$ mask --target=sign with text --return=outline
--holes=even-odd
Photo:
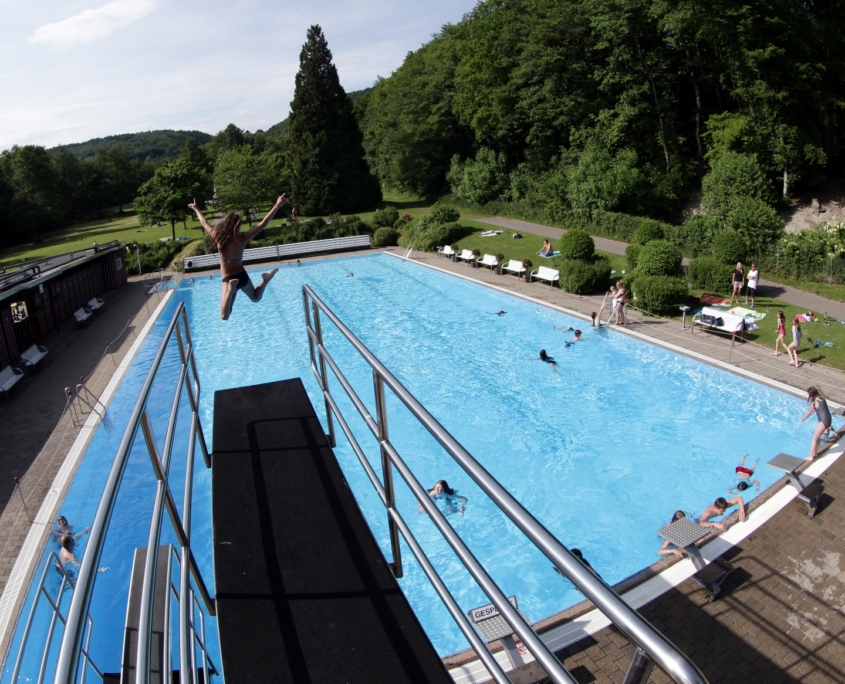
[[[468,614],[474,623],[480,622],[500,615],[499,611],[493,603],[470,610]],[[517,600],[515,596],[509,596],[508,601],[516,608],[518,608]]]

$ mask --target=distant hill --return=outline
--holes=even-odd
[[[115,145],[126,148],[132,157],[139,160],[160,160],[172,158],[179,154],[187,138],[192,137],[200,144],[204,144],[210,141],[212,136],[203,132],[195,131],[159,130],[145,132],[115,135],[92,139],[85,142],[66,145],[63,147],[82,159],[93,157],[99,149],[107,149]],[[51,152],[57,148],[51,148]]]
[[[270,127],[266,132],[267,134],[276,135],[284,135],[288,132],[289,122],[287,117],[286,119]],[[364,89],[347,93],[347,97],[354,103],[359,99],[368,95],[373,92],[373,88],[369,87]]]

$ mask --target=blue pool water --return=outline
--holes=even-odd
[[[802,456],[815,426],[797,423],[806,405],[799,399],[613,331],[591,329],[581,320],[387,255],[370,255],[282,267],[258,306],[239,296],[229,322],[219,321],[220,277],[185,280],[174,294],[189,309],[202,386],[202,420],[210,440],[214,390],[301,376],[319,415],[324,405],[310,370],[300,286],[306,282],[456,438],[562,542],[579,548],[608,582],[616,582],[657,560],[658,530],[679,507],[694,515],[734,484],[734,469],[743,453],[763,463],[781,450]],[[390,438],[427,487],[442,477],[469,499],[464,517],[452,513],[449,520],[506,593],[517,595],[521,609],[535,621],[582,599],[521,536],[392,396],[388,396]],[[124,387],[95,439],[62,510],[81,528],[93,517],[104,475],[116,448],[104,435],[123,433],[118,418]],[[464,610],[487,602],[416,504],[406,487],[399,485],[398,507]],[[408,550],[404,547],[405,576],[400,583],[441,655],[467,646]],[[144,545],[147,526],[139,537],[115,541],[101,565],[111,568],[99,576],[94,601],[106,624],[122,634],[127,572],[132,557],[117,549]],[[341,433],[336,454],[384,553],[389,556],[386,517],[376,494]],[[363,399],[372,408],[372,373],[340,335],[326,324],[326,345]],[[212,572],[208,513],[195,518],[194,535],[210,544],[198,553],[208,573]],[[381,472],[377,448],[360,421],[351,420],[376,472]],[[146,455],[133,454],[140,491],[153,481]],[[152,494],[126,494],[128,509],[119,520],[126,525]],[[142,378],[160,323],[124,385]],[[207,509],[209,474],[198,464],[195,491]],[[552,326],[582,327],[586,341],[566,348],[563,342],[572,336]],[[764,489],[778,479],[776,471],[762,466],[754,473]],[[558,374],[534,358],[542,347],[557,359]],[[169,409],[169,400],[156,402],[160,415]],[[348,418],[353,416],[350,402],[340,402]],[[102,658],[112,658],[110,645],[102,646]],[[339,399],[343,390],[330,381]]]

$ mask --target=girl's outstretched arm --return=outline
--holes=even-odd
[[[278,210],[289,201],[284,192],[277,200],[275,204],[262,220],[251,229],[241,235],[248,241],[250,240],[263,230],[266,226],[273,218]]]
[[[204,231],[210,234],[213,232],[213,228],[209,224],[206,219],[203,212],[198,208],[195,197],[194,201],[187,206],[194,211]]]

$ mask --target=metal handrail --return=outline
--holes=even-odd
[[[180,517],[166,478],[175,427],[169,423],[165,443],[165,460],[159,457],[146,407],[155,378],[171,339],[176,333],[182,367],[170,417],[174,424],[183,387],[187,391],[192,415],[189,457],[192,474],[194,442],[198,440],[206,463],[210,468],[210,458],[199,419],[199,381],[192,347],[187,312],[180,301],[165,332],[130,417],[107,480],[90,532],[90,539],[82,560],[67,617],[54,679],[55,684],[71,684],[75,680],[80,657],[86,649],[82,646],[85,622],[106,534],[129,455],[139,428],[143,433],[157,479],[156,506],[153,512],[142,593],[138,646],[137,676],[149,680],[149,633],[152,610],[151,585],[157,559],[158,537],[153,538],[153,528],[160,528],[162,508],[166,508],[186,560],[183,569],[188,568],[210,613],[216,614],[215,602],[210,596],[190,548],[188,529]],[[147,658],[140,656],[145,649]],[[182,326],[187,343],[183,339]]]
[[[401,577],[401,562],[398,533],[402,533],[437,592],[493,677],[500,682],[509,681],[484,644],[472,636],[475,632],[457,606],[433,568],[417,554],[422,553],[394,506],[391,465],[395,467],[460,560],[515,632],[556,683],[575,681],[543,641],[510,603],[462,541],[388,440],[383,389],[385,384],[435,439],[502,511],[604,615],[639,648],[631,666],[642,668],[644,655],[658,664],[679,684],[705,684],[707,680],[694,664],[564,546],[491,475],[422,405],[342,322],[308,285],[303,285],[302,292],[312,369],[324,396],[330,441],[335,446],[333,414],[337,419],[362,465],[367,459],[339,410],[329,390],[326,366],[330,367],[380,445],[385,484],[373,483],[387,509],[393,559],[391,565],[397,577]],[[364,405],[323,345],[320,312],[327,317],[371,367],[375,386],[376,418]],[[372,482],[376,473],[365,465],[365,469]]]

